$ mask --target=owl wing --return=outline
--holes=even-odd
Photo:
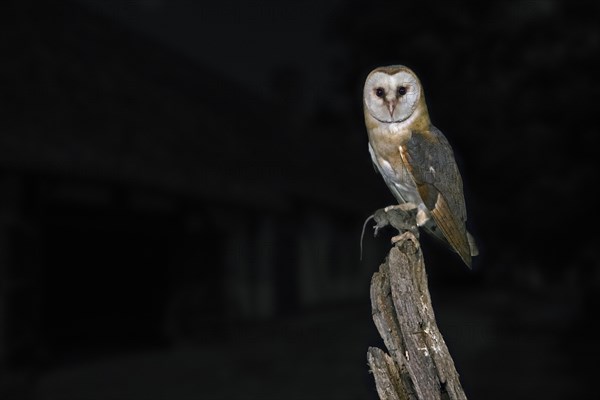
[[[467,218],[464,198],[462,180],[450,145],[444,135],[436,128],[432,126],[428,132],[413,132],[410,139],[400,148],[402,159],[413,177],[420,195],[425,205],[430,212],[434,221],[448,242],[457,252],[467,265],[471,266],[471,252],[465,224]]]

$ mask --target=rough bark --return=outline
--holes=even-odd
[[[429,292],[424,262],[417,234],[413,228],[396,237],[397,241],[378,271],[373,275],[370,290],[373,320],[387,348],[389,355],[380,349],[372,347],[368,349],[368,362],[375,379],[378,394],[381,400],[396,399],[417,399],[422,400],[449,399],[466,399],[453,361],[436,323]],[[379,221],[376,229],[381,228]],[[391,217],[386,222],[391,223]]]

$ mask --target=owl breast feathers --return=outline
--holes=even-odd
[[[374,164],[383,177],[386,184],[399,203],[410,203],[417,207],[417,224],[434,236],[446,243],[459,254],[463,261],[470,267],[471,257],[477,255],[477,249],[473,239],[466,229],[467,220],[462,181],[451,147],[442,132],[433,126],[430,121],[422,87],[414,72],[403,66],[380,67],[371,72],[366,80],[363,94],[364,116],[369,138],[369,150]]]

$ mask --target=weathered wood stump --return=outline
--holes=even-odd
[[[372,278],[370,291],[373,319],[390,355],[378,348],[369,347],[367,357],[370,368],[374,376],[378,394],[381,400],[410,399],[428,400],[443,399],[466,399],[453,361],[436,323],[429,292],[425,267],[416,228],[407,229],[405,225],[407,218],[405,211],[383,211],[376,212],[377,229],[389,224],[406,231],[398,237],[387,258]],[[403,226],[398,226],[394,221],[402,220]]]

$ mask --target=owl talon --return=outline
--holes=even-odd
[[[415,235],[410,231],[406,231],[401,234],[393,237],[392,236],[391,241],[392,245],[396,245],[399,242],[407,240],[410,240],[418,246],[418,240],[417,240]]]
[[[372,219],[375,221],[375,226],[373,226],[373,234],[376,238],[381,229],[387,226],[391,226],[402,233],[393,237],[391,240],[393,244],[405,238],[407,234],[412,238],[418,237],[419,234],[415,219],[417,207],[414,203],[404,203],[389,206],[377,210],[364,221],[361,234],[360,243],[360,256],[362,260],[362,242],[367,223]]]

